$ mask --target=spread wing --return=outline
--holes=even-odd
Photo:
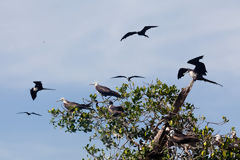
[[[33,87],[30,91],[31,96],[33,100],[36,98],[37,94],[37,92],[33,90]]]
[[[177,75],[178,79],[179,79],[184,76],[184,74],[188,71],[190,70],[187,68],[180,68],[178,72],[178,77]]]
[[[19,112],[16,114],[25,114],[23,113],[28,114],[28,112],[27,112]]]
[[[129,80],[133,78],[146,78],[142,76],[133,75],[135,76],[131,76],[130,75]]]
[[[32,114],[39,116],[41,116],[43,115],[33,112],[29,113]]]
[[[188,61],[187,63],[194,65],[195,65],[195,67],[194,71],[199,74],[202,75],[206,75],[207,71],[204,63],[200,62],[199,60],[203,58],[203,54],[202,56],[197,57]]]
[[[36,87],[40,89],[44,88],[43,87],[41,81],[33,81],[34,84],[35,82],[35,87]]]
[[[199,61],[199,60],[203,58],[203,55],[192,59],[187,62],[187,63],[195,65],[198,65]]]
[[[125,76],[120,76],[122,75],[113,77],[111,78],[128,78]]]
[[[120,41],[121,41],[126,38],[135,34],[137,34],[137,32],[129,32],[127,33],[122,37]]]
[[[152,28],[159,27],[157,26],[146,26],[139,32],[143,32],[144,33],[148,30]]]

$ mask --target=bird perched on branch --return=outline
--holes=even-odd
[[[200,57],[197,57],[188,61],[187,63],[194,65],[195,65],[195,68],[194,69],[184,68],[180,68],[178,72],[178,79],[179,79],[184,76],[185,73],[189,73],[190,76],[196,81],[196,80],[200,80],[211,83],[222,86],[222,85],[218,83],[207,79],[202,76],[206,76],[207,71],[204,63],[200,62],[199,60],[203,58],[203,56],[198,56]]]
[[[79,110],[83,109],[92,110],[94,109],[90,108],[92,103],[93,102],[91,102],[87,104],[81,104],[74,102],[69,101],[62,97],[63,98],[61,98],[56,102],[61,101],[63,102],[64,106],[67,110],[72,111],[76,108],[78,108]]]
[[[199,142],[200,140],[194,136],[192,135],[186,135],[176,130],[170,130],[170,141],[171,141],[178,144],[190,144],[194,146],[196,142]]]
[[[123,106],[114,106],[112,101],[109,101],[109,106],[108,110],[112,115],[116,117],[117,116],[122,115],[120,114],[124,113],[124,111]]]
[[[132,78],[146,78],[144,77],[135,75],[133,76],[128,77],[120,75],[119,76],[111,77],[114,78],[125,78],[129,81],[131,81]]]
[[[126,38],[135,34],[138,34],[140,36],[144,36],[148,38],[149,38],[147,34],[146,36],[146,31],[152,28],[159,27],[157,26],[146,26],[140,31],[135,31],[126,33],[121,39],[120,41],[121,41]]]
[[[103,96],[113,96],[119,98],[122,96],[118,93],[114,91],[107,87],[100,85],[96,82],[95,82],[92,84],[89,85],[94,85],[97,91]]]
[[[33,112],[19,112],[16,114],[27,114],[28,116],[33,115],[41,116],[43,115]]]
[[[56,89],[43,88],[41,81],[33,81],[34,84],[35,82],[35,87],[31,88],[30,91],[31,96],[33,100],[37,97],[37,92],[43,90],[54,90]]]

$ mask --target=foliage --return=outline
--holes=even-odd
[[[73,112],[53,108],[49,111],[52,115],[51,123],[56,127],[64,128],[68,132],[82,132],[89,133],[89,143],[84,147],[89,154],[90,158],[95,159],[121,159],[125,160],[146,159],[204,159],[233,159],[240,158],[239,147],[232,146],[233,142],[240,139],[234,139],[227,135],[221,138],[221,142],[216,142],[213,128],[209,127],[209,123],[205,121],[206,117],[196,118],[193,113],[195,106],[189,103],[184,103],[179,112],[169,121],[167,118],[174,110],[173,104],[180,91],[178,90],[176,86],[169,86],[157,79],[156,83],[152,83],[141,87],[135,87],[133,82],[126,84],[122,84],[121,88],[116,88],[123,98],[119,99],[115,99],[114,104],[119,104],[124,106],[124,112],[119,116],[113,116],[108,110],[108,99],[99,98],[97,94],[90,94],[91,101],[96,102],[93,111],[84,110],[79,110],[76,108]],[[154,141],[157,134],[165,122],[169,124],[170,128],[180,131],[185,134],[191,134],[197,137],[200,141],[194,146],[173,143],[171,146],[168,141],[161,149],[160,156],[153,158],[149,158],[149,153],[151,153],[154,147]],[[228,120],[224,116],[223,118],[225,124]],[[103,100],[100,103],[99,99]],[[169,139],[169,132],[167,136]],[[99,141],[103,144],[102,146]]]

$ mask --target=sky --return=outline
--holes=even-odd
[[[51,116],[46,112],[53,107],[61,107],[61,103],[55,102],[63,96],[68,100],[81,103],[83,98],[88,98],[89,94],[96,92],[93,86],[89,86],[90,82],[97,81],[103,85],[113,88],[121,85],[124,80],[113,80],[109,78],[118,75],[141,75],[147,78],[135,80],[136,85],[142,85],[158,79],[169,85],[175,84],[179,89],[187,86],[190,81],[190,77],[186,76],[178,81],[177,72],[180,67],[195,67],[185,63],[190,59],[204,54],[203,61],[207,67],[208,73],[207,78],[221,83],[224,87],[202,82],[196,82],[186,101],[192,103],[197,107],[196,116],[206,115],[207,121],[220,122],[223,115],[229,118],[229,123],[221,127],[215,126],[218,132],[224,134],[229,132],[231,127],[235,126],[239,136],[239,102],[240,54],[240,23],[239,19],[240,11],[240,1],[226,0],[198,0],[194,1],[186,0],[179,1],[143,0],[109,0],[93,1],[73,0],[69,1],[63,0],[0,0],[0,89],[1,105],[0,122],[1,126],[0,139],[0,159],[7,160],[43,160],[52,160],[80,159],[87,156],[82,147],[88,143],[87,135],[82,133],[73,134],[65,133],[63,129],[53,127],[50,123]],[[41,80],[46,88],[55,88],[57,91],[41,91],[35,101],[30,98],[29,89],[35,85],[31,81]],[[126,32],[140,30],[147,25],[157,25],[158,27],[148,31],[149,38],[134,36],[128,38],[120,42],[121,38]],[[40,113],[42,117],[15,114],[22,111],[32,111]]]

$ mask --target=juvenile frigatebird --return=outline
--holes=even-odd
[[[109,105],[108,110],[114,117],[117,116],[122,115],[120,114],[124,113],[124,111],[123,106],[114,106],[112,101],[109,101]]]
[[[121,76],[116,76],[111,78],[125,78],[129,81],[131,81],[132,78],[145,78],[145,77],[134,75],[136,76],[132,76],[128,77],[120,75]]]
[[[188,72],[190,76],[194,79],[194,81],[199,80],[200,80],[212,83],[218,85],[222,86],[222,85],[215,82],[207,79],[202,76],[206,76],[207,71],[204,63],[200,62],[199,60],[203,58],[203,56],[198,56],[200,57],[197,57],[188,61],[187,63],[188,63],[196,66],[195,67],[194,69],[184,68],[180,68],[178,72],[178,79],[179,79],[184,76],[185,73]]]
[[[76,108],[80,109],[78,110],[84,109],[93,110],[91,107],[90,109],[92,102],[88,103],[90,104],[81,104],[74,102],[69,101],[62,97],[63,98],[59,98],[61,99],[56,102],[61,101],[62,101],[64,105],[64,106],[67,110],[72,111]]]
[[[56,89],[43,88],[41,81],[33,81],[34,84],[35,82],[35,87],[31,88],[30,91],[31,96],[33,100],[37,97],[37,92],[43,90],[54,90]]]
[[[144,36],[148,38],[149,38],[147,34],[146,36],[146,31],[152,28],[159,27],[157,26],[146,26],[140,31],[135,31],[126,33],[121,39],[120,41],[121,41],[126,38],[135,34],[138,34],[140,36]]]
[[[33,114],[34,115],[41,116],[43,115],[33,112],[19,112],[16,114],[27,114],[29,116]]]
[[[201,141],[200,140],[194,136],[192,135],[186,135],[176,130],[170,130],[170,141],[171,141],[178,144],[190,144],[194,146],[194,143]]]
[[[100,85],[96,82],[95,82],[92,84],[89,85],[94,85],[97,91],[103,96],[114,96],[118,98],[122,96],[118,93],[114,91],[107,87]]]

